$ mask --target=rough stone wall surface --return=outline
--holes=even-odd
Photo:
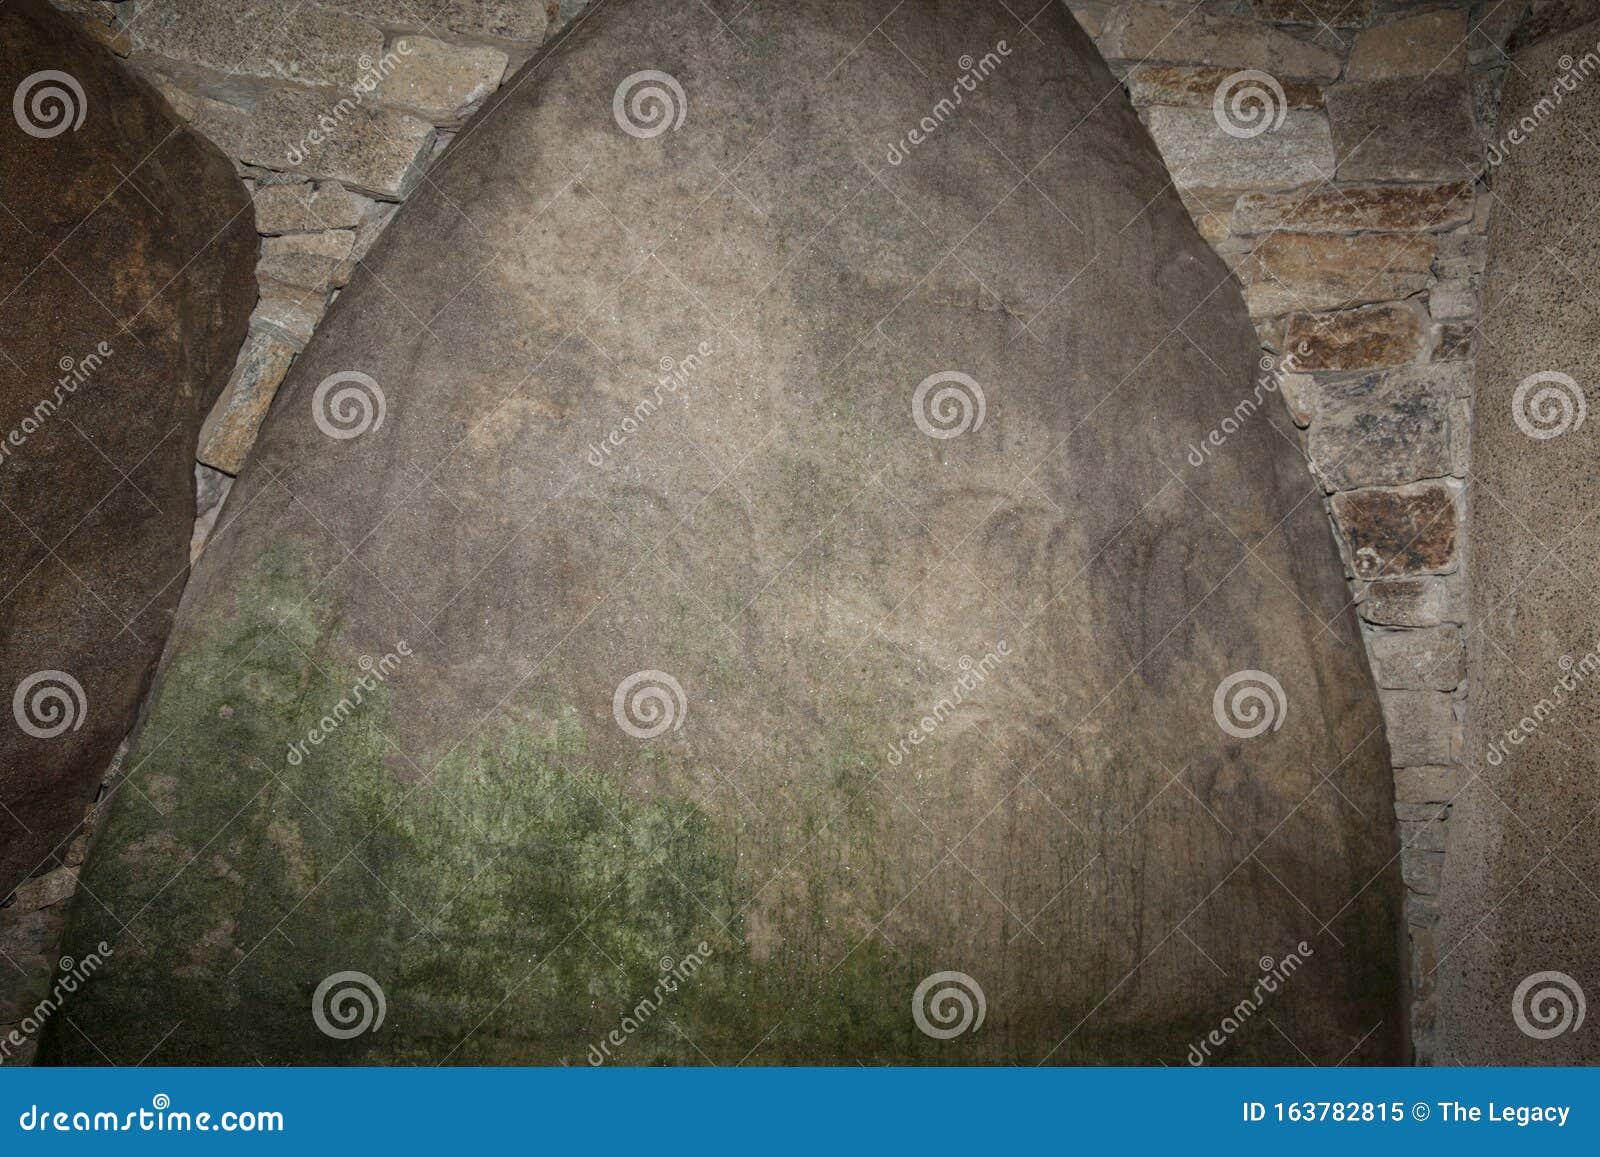
[[[1440,950],[1440,1060],[1446,1064],[1600,1064],[1600,1036],[1583,1023],[1584,988],[1593,997],[1600,953],[1595,866],[1600,860],[1600,784],[1595,743],[1600,652],[1600,604],[1596,597],[1596,516],[1600,509],[1595,408],[1600,377],[1593,268],[1600,245],[1600,179],[1594,168],[1592,142],[1600,138],[1600,21],[1518,51],[1503,105],[1506,130],[1484,288],[1484,339],[1477,367],[1478,418],[1474,432],[1471,501],[1477,557],[1494,561],[1473,573],[1477,616],[1468,647],[1474,706],[1468,730],[1468,776],[1455,803],[1445,875]]]
[[[1203,0],[1199,3],[1073,1],[1069,6],[1126,84],[1204,235],[1237,270],[1266,347],[1303,363],[1275,383],[1300,430],[1308,464],[1325,482],[1385,708],[1394,756],[1416,994],[1414,1034],[1419,1061],[1431,1058],[1436,929],[1449,804],[1462,784],[1466,530],[1470,382],[1500,90],[1514,49],[1584,19],[1590,0],[1493,0],[1475,3],[1404,0]],[[237,158],[272,237],[255,335],[241,362],[228,406],[214,421],[201,466],[199,549],[272,395],[339,285],[488,82],[484,49],[506,54],[505,74],[583,9],[584,3],[447,4],[436,18],[419,22],[405,0],[327,0],[318,21],[281,38],[264,5],[185,4],[186,20],[161,19],[162,0],[56,0],[164,85],[175,106]],[[322,113],[360,89],[363,55],[382,61],[401,35],[436,40],[338,121],[339,135],[311,152],[300,143]]]

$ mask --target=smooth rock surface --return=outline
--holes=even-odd
[[[71,942],[117,934],[117,955],[75,1005],[74,1019],[111,1058],[214,1062],[1179,1063],[1250,994],[1263,957],[1299,956],[1299,971],[1215,1058],[1270,1063],[1398,1061],[1404,1054],[1397,847],[1380,713],[1319,500],[1276,401],[1244,420],[1199,468],[1184,459],[1257,386],[1257,340],[1227,270],[1197,235],[1130,105],[1065,7],[1044,10],[1023,33],[1004,4],[955,0],[755,6],[729,37],[703,3],[611,3],[487,104],[369,253],[281,388],[198,575],[133,760],[163,807],[124,792],[84,879],[140,941],[80,903]],[[956,116],[894,163],[867,167],[927,116],[952,59],[1008,50]],[[319,1029],[318,986],[353,971],[384,992],[386,1019],[344,1040]],[[982,991],[984,1018],[946,1040],[918,1029],[918,985],[955,971]],[[685,116],[656,136],[625,132],[612,103],[620,84],[646,69]],[[1275,728],[1216,707],[1218,687],[1248,671],[1270,675]],[[965,432],[945,438],[918,386],[942,372],[972,411]],[[693,953],[697,969],[641,1024],[632,1010]],[[58,1034],[52,1059],[102,1063],[73,1032]],[[642,677],[664,692],[651,719],[626,694]],[[1032,188],[995,167],[995,148],[1032,171]]]
[[[131,726],[139,698],[148,685],[185,581],[194,508],[193,456],[199,424],[233,364],[256,291],[251,271],[257,245],[247,198],[226,159],[178,122],[156,94],[40,0],[18,0],[0,7],[0,89],[11,95],[42,70],[66,73],[82,95],[58,81],[55,109],[29,104],[39,118],[0,117],[0,348],[0,500],[7,545],[0,564],[0,891],[8,895],[77,827],[106,763]]]
[[[1600,937],[1591,887],[1600,851],[1600,759],[1593,738],[1600,711],[1600,681],[1593,676],[1600,612],[1592,588],[1598,554],[1592,510],[1600,503],[1597,318],[1591,269],[1600,234],[1593,212],[1600,186],[1589,144],[1600,131],[1600,88],[1581,82],[1496,171],[1496,212],[1490,228],[1473,442],[1473,554],[1495,563],[1474,568],[1474,604],[1483,616],[1469,637],[1468,673],[1473,695],[1465,764],[1472,778],[1454,804],[1441,934],[1439,1058],[1442,1064],[1600,1064],[1600,1033],[1594,1031]],[[1503,108],[1509,123],[1549,96],[1564,54],[1578,59],[1600,38],[1600,24],[1593,23],[1516,55]],[[1531,975],[1562,972],[1587,992],[1589,1020],[1562,1030],[1556,991],[1574,1001],[1570,984],[1548,978],[1532,983],[1520,1012],[1539,1037],[1525,1032],[1512,1012],[1518,987]],[[1559,379],[1529,379],[1538,374],[1566,374],[1571,386]],[[1530,1020],[1540,1004],[1553,1016]]]

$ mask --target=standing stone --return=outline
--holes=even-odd
[[[228,504],[235,522],[206,553],[133,761],[163,790],[161,813],[125,792],[85,879],[106,906],[79,905],[73,943],[111,936],[117,954],[75,1004],[74,1021],[110,1056],[173,1062],[1069,1063],[1235,1061],[1384,1063],[1403,1057],[1398,859],[1382,722],[1319,499],[1278,402],[1236,412],[1259,386],[1256,338],[1226,269],[1197,235],[1130,104],[1064,6],[1044,9],[1025,32],[999,0],[807,0],[740,14],[729,35],[698,0],[613,1],[488,102],[363,262],[284,383]],[[983,78],[942,124],[930,115],[963,55]],[[101,1064],[75,1033],[60,1033],[53,1057]],[[1025,187],[994,167],[997,148],[1033,177]],[[1261,1016],[1234,1020],[1268,973]]]
[[[194,508],[193,458],[199,422],[229,374],[254,298],[255,237],[246,196],[225,157],[179,123],[152,89],[40,0],[18,0],[0,7],[0,94],[8,99],[0,129],[0,444],[0,510],[7,546],[0,559],[0,892],[5,895],[52,855],[80,821],[106,763],[129,729],[156,663],[185,581]]]
[[[1600,128],[1600,91],[1584,83],[1563,94],[1552,90],[1564,56],[1581,57],[1600,35],[1599,22],[1517,54],[1504,101],[1508,123],[1531,113],[1542,102],[1560,97],[1556,112],[1508,153],[1496,176],[1497,209],[1490,229],[1473,440],[1473,555],[1492,564],[1473,566],[1473,602],[1482,616],[1468,636],[1468,678],[1472,691],[1464,785],[1453,806],[1441,929],[1439,1059],[1442,1064],[1600,1064],[1600,1037],[1591,1024],[1600,987],[1600,932],[1592,890],[1594,866],[1600,856],[1600,759],[1593,738],[1600,696],[1600,607],[1593,592],[1597,544],[1592,512],[1600,501],[1599,353],[1593,339],[1598,315],[1588,268],[1600,243],[1600,223],[1591,212],[1600,193],[1600,173],[1582,161]],[[1586,992],[1589,1019],[1575,1032],[1579,992]]]

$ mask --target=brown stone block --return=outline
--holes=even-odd
[[[1306,371],[1348,371],[1404,365],[1420,360],[1427,351],[1426,327],[1421,312],[1407,304],[1393,303],[1328,314],[1294,314],[1287,320],[1286,343],[1295,354],[1297,368]]]
[[[1334,79],[1340,74],[1341,60],[1331,51],[1255,21],[1208,13],[1185,3],[1137,3],[1125,5],[1110,16],[1098,45],[1107,59],[1205,64],[1234,69],[1260,69],[1280,78]]]
[[[1427,181],[1462,178],[1477,173],[1483,163],[1468,87],[1460,75],[1437,75],[1424,79],[1407,78],[1346,82],[1328,89],[1327,102],[1339,164],[1339,180]]]
[[[1405,803],[1445,803],[1453,800],[1460,789],[1461,773],[1459,768],[1448,766],[1425,766],[1395,769],[1396,800]]]
[[[229,474],[238,474],[254,442],[261,422],[297,351],[291,345],[267,333],[252,333],[227,389],[201,433],[199,460],[206,465]]]
[[[1366,584],[1359,594],[1358,613],[1366,621],[1372,624],[1415,628],[1439,624],[1445,616],[1449,601],[1445,580],[1432,576],[1409,578],[1385,578]]]
[[[1453,691],[1465,676],[1465,652],[1461,630],[1452,625],[1416,630],[1403,630],[1369,635],[1366,641],[1377,684],[1385,689]]]
[[[1357,34],[1345,75],[1348,80],[1363,80],[1444,75],[1460,72],[1464,64],[1468,13],[1463,7],[1425,12],[1366,29]]]
[[[1276,23],[1325,26],[1336,28],[1360,27],[1370,19],[1373,11],[1373,0],[1253,0],[1253,9],[1258,19]]]
[[[1434,245],[1429,237],[1412,234],[1364,234],[1354,236],[1281,232],[1266,237],[1237,268],[1253,315],[1268,316],[1295,311],[1327,310],[1397,299],[1424,288],[1429,280]]]
[[[1228,67],[1161,64],[1141,64],[1131,69],[1125,80],[1135,105],[1170,105],[1211,107],[1218,91],[1239,71]],[[1285,100],[1279,107],[1302,110],[1323,108],[1324,102],[1322,87],[1312,81],[1281,81]]]
[[[1335,518],[1348,542],[1356,575],[1365,578],[1438,572],[1456,566],[1459,512],[1450,488],[1442,483],[1429,482],[1397,489],[1366,489],[1333,495],[1332,504]]]
[[[1346,232],[1369,231],[1413,232],[1444,230],[1471,221],[1473,212],[1473,186],[1468,180],[1421,185],[1367,185],[1320,189],[1311,193],[1251,193],[1241,197],[1236,208],[1235,231],[1244,234],[1280,229],[1304,232]]]

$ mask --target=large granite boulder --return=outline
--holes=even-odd
[[[53,1045],[56,1060],[173,1062],[973,1062],[1398,1061],[1404,1048],[1391,791],[1379,715],[1318,493],[1267,384],[1236,286],[1195,232],[1134,113],[1064,6],[1020,26],[1000,1],[736,4],[609,2],[511,82],[462,134],[353,280],[284,386],[226,513],[238,519],[189,588],[125,793],[93,860],[72,943],[115,948]]]
[[[1600,604],[1596,598],[1600,532],[1593,513],[1600,504],[1600,350],[1595,340],[1600,313],[1590,271],[1600,243],[1600,175],[1587,159],[1600,127],[1600,90],[1573,71],[1600,38],[1600,21],[1518,52],[1504,96],[1486,274],[1472,447],[1473,604],[1477,619],[1469,640],[1468,778],[1452,807],[1437,958],[1440,1062],[1468,1064],[1600,1064],[1600,1036],[1586,1020],[1586,1002],[1600,992],[1600,934],[1593,879],[1600,852],[1600,752],[1594,743],[1600,711]]]
[[[193,456],[198,427],[233,364],[254,300],[255,236],[248,198],[226,158],[180,123],[157,94],[41,0],[13,0],[0,7],[0,209],[0,510],[6,545],[0,565],[0,896],[52,859],[79,821],[152,676],[185,582],[194,512]]]

